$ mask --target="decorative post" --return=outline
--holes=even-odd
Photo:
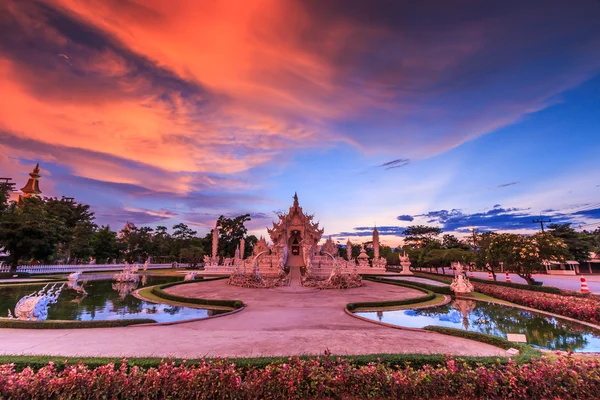
[[[352,244],[348,238],[348,240],[346,244],[346,246],[347,260],[350,261],[352,260]]]
[[[217,253],[218,249],[218,245],[219,231],[218,222],[217,222],[213,231],[212,244],[212,256],[214,265],[218,265],[218,257]]]
[[[380,255],[379,250],[379,236],[377,228],[376,229],[376,225],[373,232],[372,241],[373,239],[374,256],[374,260],[379,260]]]

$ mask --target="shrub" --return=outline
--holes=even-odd
[[[569,357],[541,358],[522,365],[510,360],[506,365],[471,365],[460,359],[447,358],[436,366],[394,368],[380,362],[358,365],[347,359],[327,357],[303,359],[294,357],[258,368],[241,369],[227,360],[203,360],[196,365],[176,364],[170,361],[148,369],[128,365],[125,360],[119,365],[109,364],[91,368],[81,363],[67,366],[61,370],[51,363],[35,372],[28,368],[16,373],[12,364],[0,365],[0,398],[23,399],[36,398],[109,399],[234,399],[372,398],[460,398],[595,399],[600,391],[600,362],[596,359],[584,359]]]
[[[478,292],[517,304],[569,317],[583,321],[594,323],[600,323],[600,298],[596,296],[584,298],[545,293],[532,293],[531,291],[521,290],[493,285],[487,285],[476,283],[475,288]]]
[[[178,285],[212,281],[216,280],[229,279],[226,277],[218,277],[220,278],[206,279],[195,281],[175,282],[154,287],[151,289],[151,293],[158,297],[168,300],[192,304],[210,306],[219,306],[230,307],[236,309],[243,308],[243,302],[239,300],[225,300],[207,299],[191,297],[187,297],[173,294],[164,291],[164,289]]]
[[[152,319],[133,319],[111,320],[76,321],[55,321],[51,320],[47,321],[32,321],[13,319],[2,319],[0,322],[0,328],[31,329],[69,329],[92,328],[120,327],[140,324],[157,323]]]
[[[358,308],[369,308],[388,307],[412,304],[424,302],[432,300],[436,297],[435,293],[423,288],[418,287],[400,282],[394,281],[381,281],[381,283],[390,284],[414,289],[425,293],[427,295],[408,299],[384,301],[350,303],[346,306],[349,311],[352,311]],[[378,280],[374,278],[363,278],[367,280],[378,282]]]
[[[393,284],[393,283],[398,282],[425,289],[431,291],[435,293],[447,295],[453,295],[453,293],[449,286],[439,286],[427,284],[426,283],[404,280],[395,280],[387,279],[382,277],[377,279],[378,282]]]

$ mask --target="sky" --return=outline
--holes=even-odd
[[[66,196],[91,205],[98,222],[118,230],[128,221],[151,226],[187,223],[203,236],[221,215],[251,214],[250,233],[265,235],[277,212],[286,212],[296,191],[303,207],[337,240],[363,241],[377,224],[383,244],[399,245],[406,225],[429,224],[462,236],[470,229],[533,233],[540,227],[532,219],[543,218],[591,230],[600,227],[600,4],[597,0],[565,1],[544,0],[488,2],[472,1],[253,0],[144,0],[58,0],[36,1],[0,0],[0,176],[9,176],[22,188],[35,163],[42,165],[40,187],[45,196]]]

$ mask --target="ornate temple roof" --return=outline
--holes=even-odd
[[[296,231],[302,236],[303,240],[310,240],[317,244],[325,229],[319,229],[319,222],[313,222],[314,215],[305,215],[299,204],[297,193],[295,192],[293,205],[289,209],[288,214],[278,214],[279,221],[273,223],[273,227],[267,230],[272,241],[275,245],[286,243],[291,234]]]

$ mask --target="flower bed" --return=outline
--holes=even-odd
[[[567,357],[533,359],[529,364],[518,364],[511,360],[507,365],[472,366],[459,359],[448,359],[436,366],[426,365],[419,369],[408,366],[401,369],[392,367],[380,362],[360,365],[327,356],[323,358],[301,359],[296,357],[259,368],[242,369],[225,360],[205,361],[193,366],[168,362],[146,370],[123,362],[119,367],[109,364],[92,369],[81,363],[60,369],[51,363],[35,372],[29,368],[17,373],[12,364],[0,365],[0,398],[20,399],[41,398],[98,399],[106,398],[115,399],[208,399],[254,399],[343,398],[347,399],[370,398],[460,398],[595,399],[600,391],[600,364],[598,360]]]
[[[592,323],[600,323],[600,300],[598,296],[580,297],[535,292],[494,285],[474,283],[476,291],[497,298],[521,305],[570,317],[579,320]]]

